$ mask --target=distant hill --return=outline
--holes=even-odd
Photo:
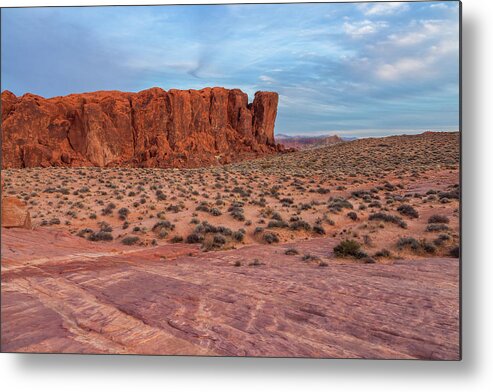
[[[276,142],[281,144],[288,148],[294,148],[300,150],[316,148],[345,142],[346,141],[353,140],[356,138],[343,138],[337,135],[331,135],[309,136],[297,135],[293,136],[282,134],[275,135]]]

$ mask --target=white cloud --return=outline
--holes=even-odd
[[[404,2],[382,2],[384,3],[368,4],[364,4],[360,6],[361,9],[365,15],[370,16],[375,16],[390,15],[398,13],[405,11],[409,9],[409,5]]]
[[[266,75],[262,75],[258,78],[262,81],[268,83],[266,84],[271,84],[275,82],[275,78],[274,80],[273,78]]]
[[[430,55],[433,56],[445,56],[454,53],[458,53],[459,46],[458,45],[458,41],[446,40],[444,40],[437,44],[438,45],[433,45],[430,49]]]
[[[404,76],[408,76],[410,74],[422,73],[426,70],[428,61],[426,59],[404,58],[390,64],[384,64],[377,69],[377,75],[380,79],[388,81],[394,81],[399,79]]]
[[[393,35],[389,36],[390,40],[395,44],[399,46],[409,46],[418,44],[426,40],[429,37],[425,34],[420,32],[412,32],[407,34],[401,35]]]
[[[435,9],[448,9],[448,6],[446,4],[442,3],[434,3],[436,4],[432,4],[431,3],[430,8]]]
[[[346,22],[344,23],[343,28],[346,34],[350,35],[355,38],[375,33],[383,28],[387,27],[387,23],[383,22],[373,22],[369,20],[365,20],[360,22],[352,22],[354,23]]]
[[[422,56],[404,57],[392,62],[385,63],[376,68],[376,73],[377,77],[386,81],[394,81],[405,78],[409,79],[413,79],[417,77],[424,78],[435,75],[443,70],[441,65],[443,64],[454,55],[458,56],[458,39],[444,39],[440,40],[434,45],[430,46]]]
[[[420,44],[426,41],[430,43],[444,41],[458,41],[458,27],[444,20],[422,20],[415,22],[413,22],[412,27],[415,31],[409,31],[402,34],[394,34],[389,36],[390,43],[396,46],[411,46]]]

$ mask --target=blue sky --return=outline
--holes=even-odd
[[[208,86],[240,88],[252,98],[256,90],[276,91],[281,95],[275,133],[300,134],[337,133],[341,135],[357,137],[420,132],[424,130],[458,130],[459,123],[459,11],[457,2],[438,1],[417,3],[381,3],[182,6],[2,9],[1,20],[1,87],[20,95],[30,92],[47,97],[97,90],[138,91],[155,86],[165,89],[198,89]]]

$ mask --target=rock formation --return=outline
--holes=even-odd
[[[116,91],[103,91],[71,95],[47,99],[29,93],[19,97],[8,91],[2,92],[2,168],[44,167],[51,166],[82,166],[181,167],[196,167],[220,163],[227,163],[249,157],[280,151],[283,147],[274,143],[274,125],[277,112],[278,94],[273,92],[256,92],[253,103],[248,104],[248,95],[239,90],[215,87],[198,90],[165,90],[153,88],[136,93],[128,93]]]
[[[32,227],[30,216],[25,203],[15,197],[9,197],[2,197],[1,204],[1,226],[7,228],[22,228],[31,229]]]
[[[15,197],[9,196],[4,196],[3,189],[3,177],[1,183],[1,188],[2,192],[1,199],[1,227],[10,228],[22,228],[31,229],[32,227],[30,216],[25,203]]]
[[[345,142],[345,140],[337,135],[308,136],[292,136],[280,134],[275,137],[285,148],[287,148],[299,150],[303,150],[324,147],[330,145],[337,144]]]

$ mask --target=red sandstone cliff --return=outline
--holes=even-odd
[[[248,104],[248,95],[237,89],[229,90],[217,87],[198,90],[165,90],[153,88],[136,93],[128,93],[116,91],[101,91],[47,99],[31,94],[17,97],[7,90],[1,93],[2,113],[2,168],[17,168],[43,166],[102,166],[165,167],[195,167],[219,163],[224,163],[277,151],[282,148],[274,142],[274,125],[277,112],[278,94],[273,92],[256,92],[253,103]]]

